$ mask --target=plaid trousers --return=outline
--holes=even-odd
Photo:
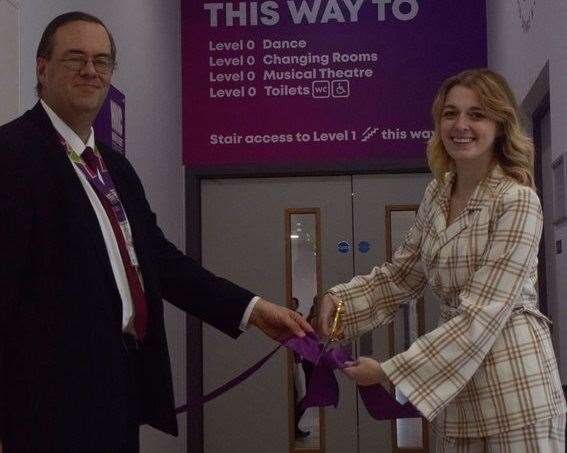
[[[437,437],[435,452],[440,453],[565,453],[565,442],[566,414],[561,414],[551,418],[514,430],[483,438],[473,438]]]

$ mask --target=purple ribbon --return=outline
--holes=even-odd
[[[345,362],[353,360],[348,351],[343,347],[338,347],[328,350],[318,359],[323,347],[316,334],[307,334],[304,338],[294,337],[288,339],[257,363],[230,381],[206,395],[195,399],[176,409],[176,413],[197,409],[208,401],[217,397],[244,381],[262,367],[283,345],[299,355],[304,359],[316,364],[307,387],[306,395],[300,403],[303,408],[333,406],[337,407],[339,398],[339,390],[334,371],[346,367]],[[380,384],[368,386],[358,386],[361,397],[370,415],[375,419],[380,420],[421,417],[420,413],[409,401],[402,405],[385,389]]]
[[[346,368],[345,363],[353,360],[346,348],[342,347],[337,347],[326,351],[317,362],[318,358],[323,346],[315,334],[309,334],[303,338],[294,337],[287,340],[284,345],[298,354],[304,359],[316,364],[307,387],[306,397],[300,402],[302,408],[332,406],[337,407],[339,398],[339,389],[333,370]],[[359,393],[370,415],[375,419],[380,420],[421,417],[420,413],[409,401],[402,405],[385,389],[379,384],[368,386],[358,386]]]
[[[223,394],[244,381],[258,370],[280,349],[282,345],[280,345],[266,356],[254,365],[233,379],[204,396],[193,399],[186,404],[176,408],[175,413],[178,414],[190,410],[194,410],[205,404],[207,402]]]

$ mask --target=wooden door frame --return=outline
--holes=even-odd
[[[322,242],[321,215],[320,208],[316,207],[314,208],[289,208],[284,210],[285,242],[286,304],[288,308],[292,306],[291,301],[293,294],[291,247],[291,215],[298,214],[315,214],[316,242],[317,256],[316,254],[317,296],[319,302],[322,291],[322,258],[321,254],[322,250],[321,246]],[[292,352],[288,350],[287,355],[288,408],[288,425],[289,453],[325,453],[326,449],[325,444],[325,413],[324,408],[319,408],[319,448],[315,449],[311,448],[295,448],[294,442],[295,438],[295,414],[294,410],[295,404],[291,404],[294,399],[293,385],[294,385],[293,369],[294,359]]]
[[[385,207],[385,241],[386,261],[390,262],[393,254],[392,240],[391,212],[413,212],[417,213],[419,206],[418,204],[397,205],[387,205]],[[391,428],[391,439],[392,453],[423,453],[429,451],[429,424],[426,420],[422,418],[422,448],[403,448],[398,446],[397,441],[397,419],[390,420]],[[425,334],[425,315],[424,298],[420,297],[417,302],[418,326],[418,336]],[[395,347],[395,340],[394,323],[393,321],[388,324],[388,353],[390,358],[396,354]],[[395,388],[390,384],[390,391],[395,398]]]

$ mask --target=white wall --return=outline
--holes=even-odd
[[[14,118],[18,115],[20,102],[19,73],[20,51],[20,23],[19,0],[0,0],[0,101],[0,124],[7,122]]]
[[[118,47],[118,68],[112,83],[126,95],[126,111],[127,157],[136,169],[143,182],[149,200],[167,237],[180,247],[184,244],[183,182],[181,165],[180,66],[179,16],[180,0],[123,0],[115,2],[95,2],[87,0],[20,0],[21,8],[21,109],[25,110],[35,105],[35,54],[41,34],[50,20],[61,13],[78,10],[94,14],[103,20],[113,33]],[[180,405],[186,403],[185,314],[166,303],[166,324],[173,368],[176,403]],[[184,415],[178,417],[181,433],[179,438],[163,435],[152,429],[142,429],[142,452],[186,452],[185,419]]]
[[[567,64],[567,4],[564,0],[526,1],[487,1],[488,47],[488,59],[489,67],[501,73],[507,78],[516,94],[520,104],[524,101],[545,65],[549,61],[549,75],[552,161],[567,151]],[[557,342],[556,349],[560,359],[560,367],[563,385],[567,384],[567,326],[564,321],[567,320],[567,304],[564,299],[567,295],[567,251],[556,256],[556,293],[557,306],[551,308],[555,322],[554,328]],[[531,27],[526,31],[522,28],[519,4],[534,4],[534,13]],[[564,251],[567,244],[567,222],[555,227],[555,240],[562,240]],[[553,260],[553,253],[547,256]]]

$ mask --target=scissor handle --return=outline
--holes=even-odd
[[[337,340],[336,336],[340,320],[344,306],[344,303],[340,299],[335,310],[333,321],[331,329],[330,336],[331,341],[335,341]]]

